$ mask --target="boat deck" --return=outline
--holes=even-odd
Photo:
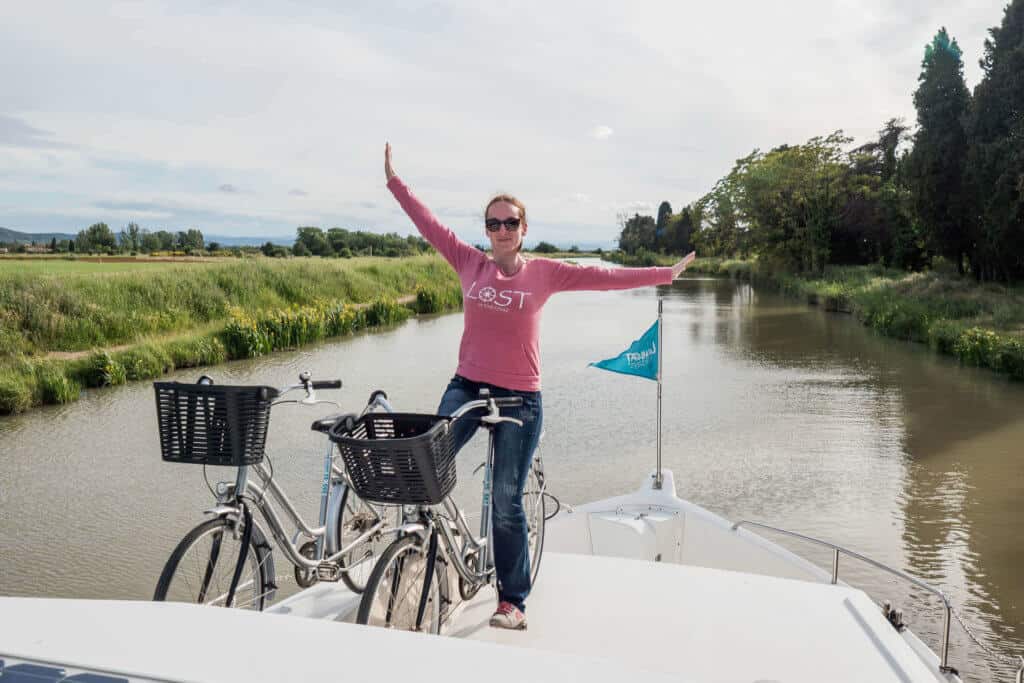
[[[545,553],[538,582],[528,602],[529,630],[516,632],[490,628],[487,623],[494,606],[493,591],[483,592],[461,607],[448,630],[449,636],[572,655],[599,656],[639,670],[674,673],[693,681],[784,681],[788,683],[830,681],[926,681],[941,680],[917,657],[864,593],[848,587],[682,565],[674,565],[617,558]]]

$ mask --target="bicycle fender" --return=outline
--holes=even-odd
[[[265,553],[262,563],[270,583],[265,596],[264,604],[269,605],[275,597],[277,586],[275,582],[276,576],[273,549],[269,541],[270,537],[258,519],[254,516],[252,520],[253,530],[251,540],[252,545]],[[237,524],[242,512],[238,507],[227,505],[219,505],[203,512],[220,517],[229,517]]]
[[[337,526],[340,516],[343,494],[347,484],[342,481],[332,480],[330,486],[328,508],[327,508],[325,524],[325,550],[324,557],[328,557],[334,554],[340,550],[337,546],[338,531]]]

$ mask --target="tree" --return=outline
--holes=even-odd
[[[118,240],[122,250],[138,251],[141,247],[141,230],[138,224],[132,222],[120,231]]]
[[[297,230],[297,238],[295,244],[295,253],[299,255],[298,247],[301,243],[305,252],[320,256],[329,256],[334,254],[335,250],[330,243],[322,230],[318,227],[299,227]]]
[[[558,247],[550,243],[544,241],[540,241],[534,248],[533,251],[536,253],[555,253],[559,251]]]
[[[651,250],[655,249],[656,223],[652,216],[645,216],[635,213],[633,217],[622,219],[622,230],[618,240],[620,249],[630,254],[635,254],[640,248]]]
[[[968,142],[963,120],[969,109],[970,97],[963,76],[962,50],[943,27],[925,48],[918,88],[914,94],[914,103],[917,110],[918,130],[914,138],[914,146],[908,160],[908,179],[914,206],[929,244],[933,250],[955,263],[960,273],[964,273],[964,262],[971,249],[971,232],[967,223],[969,197],[964,177],[968,148]]]
[[[79,251],[112,251],[116,246],[116,239],[113,233],[105,223],[96,223],[78,233],[76,240]]]
[[[212,253],[217,252],[221,250],[221,246],[219,242],[213,241],[207,244],[207,250]]]
[[[972,270],[977,278],[1008,280],[1024,278],[1024,0],[1012,0],[1006,8],[1001,26],[990,29],[990,37],[985,41],[984,56],[980,61],[984,76],[975,89],[967,126],[969,146],[965,172],[971,199],[970,214],[974,235]]]
[[[667,247],[670,241],[668,233],[668,229],[669,223],[672,217],[672,209],[669,201],[663,201],[660,205],[658,211],[655,228],[655,248],[660,251],[664,251]]]
[[[57,241],[56,237],[51,238],[50,248],[51,252],[55,252],[58,250]]]

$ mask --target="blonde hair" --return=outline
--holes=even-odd
[[[498,194],[491,199],[487,204],[485,208],[484,217],[486,222],[488,216],[488,212],[492,205],[501,202],[508,203],[518,208],[520,212],[520,219],[522,224],[527,224],[527,218],[525,205],[516,197],[508,194]],[[524,238],[521,236],[517,250],[521,251],[523,247]]]

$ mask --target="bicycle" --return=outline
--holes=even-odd
[[[403,449],[394,449],[390,438],[377,438],[373,416],[354,425],[337,423],[329,436],[339,447],[358,494],[370,501],[403,505],[402,523],[397,527],[398,536],[381,554],[362,594],[356,623],[438,633],[450,614],[449,566],[454,567],[459,579],[459,594],[466,601],[481,588],[495,581],[491,536],[492,472],[494,457],[494,428],[503,421],[523,426],[519,419],[500,416],[500,408],[521,406],[520,397],[494,398],[481,389],[481,398],[464,404],[450,416],[406,415],[384,417],[396,420],[392,430],[403,433]],[[484,470],[479,537],[472,534],[463,513],[449,496],[455,484],[454,455],[450,438],[452,422],[482,408],[488,413],[478,418],[488,433],[488,447]],[[528,524],[531,585],[535,582],[543,548],[546,491],[542,463],[538,456],[531,467],[524,496]]]
[[[363,590],[378,547],[390,527],[388,518],[397,520],[398,510],[365,502],[353,491],[346,472],[334,462],[334,446],[329,440],[324,457],[318,526],[308,525],[274,478],[271,460],[264,461],[264,447],[271,407],[289,403],[307,406],[325,404],[340,407],[337,402],[317,399],[316,390],[341,389],[341,380],[313,381],[308,371],[299,375],[299,383],[281,388],[220,386],[204,375],[196,385],[173,382],[155,382],[163,460],[201,464],[206,465],[230,465],[238,467],[235,482],[223,481],[210,488],[217,502],[206,513],[214,516],[195,527],[176,546],[162,570],[153,599],[262,610],[273,601],[277,588],[271,537],[293,564],[296,581],[303,588],[320,581],[342,581],[356,594]],[[392,410],[383,391],[374,391],[361,415]],[[355,416],[337,414],[315,420],[310,428],[326,435],[337,421]],[[297,531],[290,539],[270,498],[279,504]],[[251,505],[258,509],[271,534],[252,516]],[[302,399],[283,399],[286,394],[301,389],[306,393]],[[255,473],[258,484],[249,475]]]

